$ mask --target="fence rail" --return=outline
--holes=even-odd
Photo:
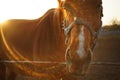
[[[50,61],[15,61],[3,60],[5,61],[0,61],[0,63],[29,63],[42,64],[52,64],[50,63],[57,64],[66,64],[66,62],[62,62]],[[102,62],[96,61],[98,62],[91,62],[91,65],[111,65],[120,66],[120,62]]]

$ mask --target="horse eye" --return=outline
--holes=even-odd
[[[64,11],[65,10],[68,10],[67,7],[63,6]]]

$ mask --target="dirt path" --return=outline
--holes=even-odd
[[[94,52],[93,62],[101,62],[105,64],[95,65],[91,65],[90,69],[87,75],[85,76],[87,77],[84,77],[80,80],[120,80],[120,31],[108,31],[106,32],[102,31],[99,37],[98,43]]]

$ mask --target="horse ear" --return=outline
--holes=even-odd
[[[66,0],[58,0],[58,2],[61,2]]]
[[[60,8],[61,6],[61,0],[58,0],[58,4]]]
[[[61,0],[58,0],[59,4]]]
[[[65,0],[58,0],[59,7],[63,7],[64,3]]]

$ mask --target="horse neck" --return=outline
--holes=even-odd
[[[54,37],[55,39],[56,37],[55,42],[59,42],[56,44],[62,45],[60,46],[66,45],[64,43],[65,39],[64,30],[62,28],[62,20],[63,22],[62,17],[63,16],[61,10],[59,8],[55,10],[53,16],[53,22],[52,20],[53,24],[50,26],[53,26],[54,32]]]
[[[34,46],[35,52],[36,50],[39,54],[40,52],[43,53],[41,52],[49,53],[51,50],[52,52],[55,51],[63,49],[62,50],[65,48],[65,43],[64,45],[65,38],[64,33],[61,26],[61,17],[60,10],[58,9],[53,9],[49,11],[48,11],[46,15],[44,15],[40,21],[38,26],[37,29],[35,38],[35,42]]]

